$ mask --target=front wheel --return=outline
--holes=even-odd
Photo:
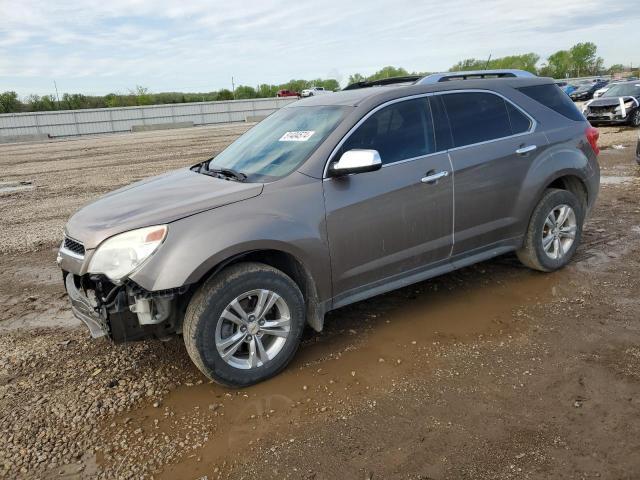
[[[548,272],[564,267],[571,259],[581,239],[584,217],[584,211],[582,205],[576,196],[568,190],[548,189],[534,210],[526,234],[523,247],[516,252],[519,260],[525,265],[533,269]]]
[[[639,107],[631,113],[629,121],[629,124],[633,127],[640,127],[640,107]]]
[[[207,377],[225,386],[242,387],[260,382],[280,372],[292,359],[299,345],[305,322],[305,304],[300,290],[293,280],[277,269],[261,263],[241,263],[227,268],[207,281],[193,297],[186,311],[184,323],[184,339],[188,353],[195,364]]]

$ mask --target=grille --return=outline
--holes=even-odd
[[[80,243],[74,240],[67,237],[65,237],[64,242],[64,248],[78,255],[83,256],[84,256],[85,252],[85,250],[84,246]]]
[[[590,106],[589,109],[592,113],[597,113],[595,114],[612,112],[614,111],[616,107],[614,106]]]

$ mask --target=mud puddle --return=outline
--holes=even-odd
[[[29,181],[17,181],[13,182],[0,182],[0,195],[12,193],[27,190],[32,190],[35,186]]]
[[[602,176],[600,179],[600,185],[617,185],[629,183],[633,182],[636,177],[628,176]]]
[[[285,441],[295,441],[301,427],[315,421],[339,421],[348,417],[353,406],[374,400],[383,389],[392,388],[400,378],[429,375],[439,362],[428,353],[433,345],[445,345],[450,342],[472,341],[480,336],[508,334],[523,308],[558,293],[556,286],[562,274],[543,275],[528,271],[489,265],[490,269],[502,271],[486,273],[482,266],[473,269],[469,277],[454,274],[417,285],[336,311],[329,317],[324,334],[311,336],[303,345],[291,365],[281,374],[267,382],[241,390],[227,389],[205,380],[177,387],[154,406],[130,412],[105,428],[106,432],[127,445],[127,452],[98,453],[98,463],[105,465],[132,450],[131,445],[154,445],[159,455],[169,462],[157,478],[197,478],[212,473],[217,466],[225,465],[237,455],[259,444],[270,443],[285,434]]]

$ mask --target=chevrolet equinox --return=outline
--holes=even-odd
[[[546,273],[567,265],[580,242],[584,220],[593,205],[599,190],[598,133],[552,80],[517,71],[435,75],[366,84],[288,104],[248,131],[218,155],[199,164],[140,181],[110,193],[79,210],[68,220],[58,259],[74,315],[85,323],[93,337],[106,336],[117,343],[182,333],[190,358],[206,376],[227,386],[247,386],[279,373],[295,355],[306,323],[319,332],[328,311],[515,250],[524,265]]]

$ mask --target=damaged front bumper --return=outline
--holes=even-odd
[[[121,343],[157,337],[162,338],[181,332],[182,322],[187,299],[187,289],[158,292],[147,292],[132,282],[117,286],[112,284],[106,279],[93,275],[78,276],[72,273],[63,271],[65,287],[69,297],[73,314],[86,325],[93,338],[107,337],[117,343]]]
[[[73,274],[67,274],[65,280],[65,287],[71,303],[71,307],[73,315],[84,323],[88,328],[92,337],[97,338],[109,335],[108,316],[101,314],[91,302],[89,298],[75,285]]]
[[[163,338],[181,331],[184,314],[191,291],[189,287],[150,292],[128,279],[117,285],[110,281],[106,276],[87,273],[87,267],[94,250],[85,250],[83,244],[66,236],[58,252],[57,262],[63,273],[64,284],[70,301],[73,315],[85,324],[93,338],[106,337],[117,343],[140,340],[155,337]]]
[[[596,112],[592,113],[586,112],[585,115],[588,121],[593,124],[608,124],[612,125],[621,124],[627,124],[630,120],[630,114],[624,115],[617,113],[613,111],[607,112]]]

